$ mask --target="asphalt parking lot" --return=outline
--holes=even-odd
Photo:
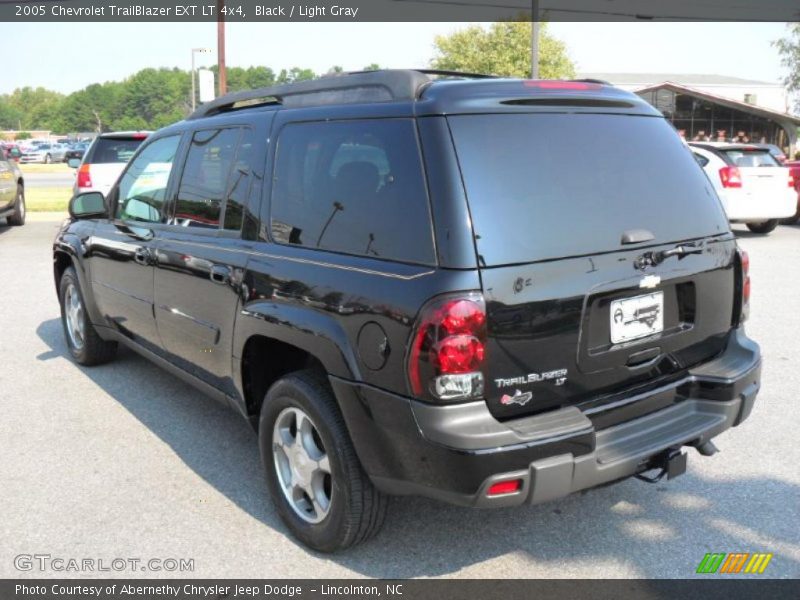
[[[800,408],[800,226],[781,226],[770,236],[756,236],[737,226],[741,245],[750,253],[753,293],[748,333],[762,345],[765,363],[762,391],[750,420],[715,440],[722,453],[706,459],[691,450],[687,475],[651,486],[632,480],[540,506],[490,511],[463,509],[414,498],[393,500],[384,530],[373,541],[340,555],[326,556],[310,552],[290,538],[267,497],[254,433],[241,418],[127,350],[112,365],[83,369],[68,360],[52,278],[50,247],[57,222],[31,222],[18,229],[0,224],[0,508],[0,577],[89,576],[93,573],[19,572],[13,558],[20,554],[49,554],[54,557],[103,559],[126,558],[192,558],[196,567],[192,573],[104,572],[94,576],[291,577],[468,577],[472,578],[619,577],[691,577],[706,552],[774,552],[765,577],[800,577]]]

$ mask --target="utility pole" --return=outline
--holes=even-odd
[[[532,28],[531,51],[531,79],[539,79],[539,35],[540,31],[539,14],[539,0],[531,0],[531,20]]]
[[[224,0],[217,0],[217,14],[218,12],[217,31],[218,59],[219,95],[221,96],[227,93],[227,78],[225,56],[225,33],[224,10],[225,4]]]

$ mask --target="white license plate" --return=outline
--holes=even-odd
[[[611,342],[615,344],[649,336],[663,331],[663,292],[659,292],[613,301],[610,306],[610,332]]]

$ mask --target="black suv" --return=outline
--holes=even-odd
[[[633,475],[650,479],[684,472],[688,445],[709,456],[716,451],[711,439],[749,416],[760,382],[760,351],[743,330],[750,287],[747,256],[738,248],[716,194],[691,153],[662,115],[636,96],[596,81],[530,81],[400,70],[358,73],[228,95],[203,106],[188,119],[155,133],[142,145],[106,198],[94,191],[76,196],[54,246],[55,277],[69,350],[79,364],[107,362],[121,342],[239,411],[257,430],[271,496],[289,529],[307,545],[326,552],[347,547],[376,533],[384,519],[388,495],[417,494],[465,506],[498,507],[542,502]]]

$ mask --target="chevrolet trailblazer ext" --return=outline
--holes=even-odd
[[[707,457],[716,451],[712,438],[749,417],[760,383],[760,350],[743,332],[750,290],[747,255],[739,250],[713,187],[669,123],[642,99],[600,82],[499,79],[459,74],[393,70],[349,74],[223,96],[147,139],[106,198],[94,191],[76,196],[54,246],[54,269],[68,351],[83,366],[109,361],[121,342],[239,411],[257,430],[270,494],[288,528],[303,542],[323,552],[345,548],[373,536],[384,519],[388,495],[417,494],[465,506],[500,507],[549,501],[586,488],[634,476],[651,480],[684,472],[688,445]]]

